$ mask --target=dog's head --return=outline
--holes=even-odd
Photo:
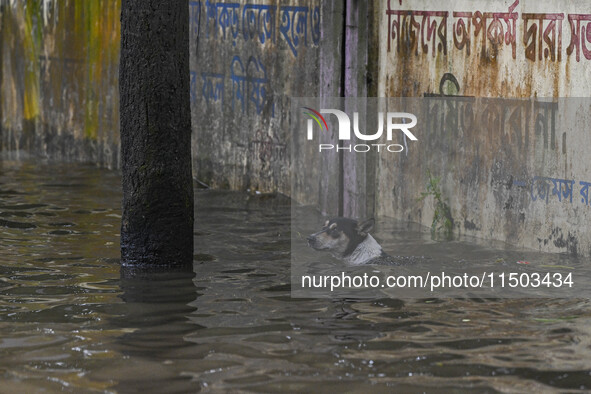
[[[341,257],[351,254],[360,243],[364,241],[368,234],[373,228],[375,222],[373,218],[362,222],[357,222],[356,220],[345,218],[333,218],[326,221],[322,230],[307,237],[308,245],[316,250],[325,250],[330,251],[334,256]]]

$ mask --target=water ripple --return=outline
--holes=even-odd
[[[385,298],[373,300],[290,298],[290,233],[291,205],[285,198],[260,198],[240,193],[196,191],[194,274],[190,272],[130,274],[119,271],[120,179],[117,173],[99,170],[91,166],[0,162],[0,370],[3,392],[71,391],[94,392],[194,392],[202,389],[214,392],[387,392],[394,389],[400,392],[535,392],[591,390],[591,309],[588,300],[522,299],[425,299],[405,300]],[[415,231],[393,232],[379,233],[385,244],[395,248],[424,241],[424,234]],[[465,261],[494,258],[494,252],[480,246],[453,244],[448,252],[462,254]],[[420,251],[425,254],[437,246],[425,240]]]

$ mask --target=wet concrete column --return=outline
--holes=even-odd
[[[326,98],[343,97],[343,59],[345,3],[341,1],[323,1],[321,4],[322,26],[319,52],[320,81],[318,94],[322,107],[327,104],[329,108],[333,103],[328,103]],[[342,214],[342,183],[340,155],[335,149],[323,152],[320,156],[320,167],[319,208],[324,215],[333,216]],[[338,135],[334,133],[320,133],[320,143],[335,145],[339,144]],[[330,123],[336,121],[331,117],[326,117],[331,126],[331,130],[338,130],[336,123],[334,125]]]
[[[352,0],[347,0],[345,14],[345,48],[343,61],[344,65],[344,97],[353,99],[346,102],[346,113],[351,114],[358,111],[361,119],[366,119],[367,106],[362,98],[367,97],[367,27],[368,5],[366,1]],[[342,215],[348,217],[364,219],[367,214],[367,195],[366,160],[368,155],[361,153],[342,151],[342,186],[343,204]],[[351,145],[364,142],[352,135]],[[359,126],[365,130],[365,124]]]
[[[121,234],[121,256],[123,265],[178,266],[192,264],[193,244],[193,195],[191,165],[191,132],[189,74],[189,5],[187,1],[161,0],[122,0],[121,20],[120,101],[120,122],[123,187],[123,210]]]

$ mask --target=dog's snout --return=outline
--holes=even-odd
[[[318,240],[316,236],[316,234],[311,234],[307,238],[306,237],[308,246],[309,246],[316,249],[318,246]]]

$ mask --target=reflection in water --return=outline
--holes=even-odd
[[[392,390],[414,392],[570,391],[591,389],[591,311],[588,300],[517,299],[509,300],[478,299],[360,300],[299,299],[290,297],[290,205],[284,198],[209,191],[197,191],[194,272],[132,274],[119,271],[120,180],[117,174],[87,166],[0,162],[0,376],[3,392],[68,391],[120,392],[269,391],[305,392],[309,391],[378,392]],[[385,245],[414,244],[424,236],[416,231],[395,233],[384,227],[378,235]],[[473,245],[453,244],[453,252],[469,259],[495,258],[489,248],[482,252]],[[445,259],[446,243],[437,250]]]
[[[114,348],[137,362],[131,371],[127,368],[127,378],[119,380],[114,389],[124,392],[137,391],[151,391],[153,387],[153,380],[155,376],[167,387],[166,392],[175,392],[178,385],[178,392],[188,385],[189,378],[182,375],[173,361],[182,353],[190,349],[192,345],[183,338],[200,327],[188,321],[188,316],[195,312],[196,308],[189,305],[198,297],[193,280],[195,276],[192,269],[162,272],[154,271],[150,272],[138,271],[128,267],[121,268],[120,288],[123,292],[120,296],[125,303],[119,315],[111,319],[111,323],[129,331],[115,340]],[[150,379],[146,378],[146,372],[150,372]],[[111,374],[107,372],[105,379]]]

